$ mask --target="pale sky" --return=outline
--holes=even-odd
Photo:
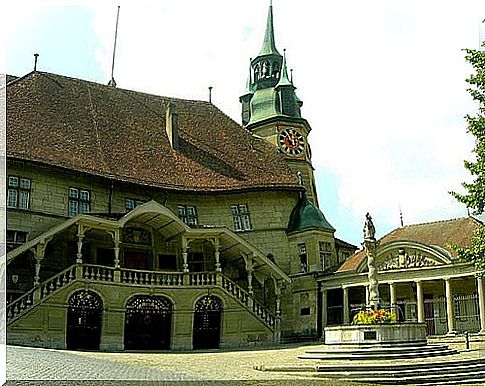
[[[313,128],[310,135],[320,206],[329,221],[337,230],[336,236],[360,246],[364,216],[367,211],[372,213],[379,237],[399,226],[399,206],[402,210],[405,224],[433,221],[466,216],[466,208],[455,201],[448,191],[461,189],[461,181],[471,180],[463,164],[464,159],[472,159],[473,137],[466,132],[465,113],[475,114],[477,108],[466,91],[465,79],[472,69],[464,60],[463,48],[478,48],[481,22],[485,17],[485,1],[466,0],[458,2],[428,1],[351,0],[326,2],[315,0],[273,0],[276,45],[281,53],[286,47],[288,67],[292,68],[298,95],[303,102],[302,114]],[[237,122],[241,122],[239,97],[243,90],[248,72],[249,58],[257,56],[262,44],[269,0],[230,1],[226,0],[165,0],[161,1],[79,2],[10,2],[4,6],[0,46],[0,72],[21,76],[33,70],[33,53],[40,53],[38,70],[104,83],[110,80],[112,52],[117,5],[121,5],[115,71],[118,87],[189,99],[208,99],[208,85],[213,86],[213,103]]]

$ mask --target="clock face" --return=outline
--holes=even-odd
[[[298,156],[296,155],[303,155],[305,147],[305,143],[303,135],[297,130],[292,128],[285,128],[280,131],[278,137],[278,141],[281,148],[286,154]]]

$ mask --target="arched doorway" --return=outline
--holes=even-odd
[[[99,295],[92,291],[82,290],[74,293],[69,299],[68,304],[66,343],[68,349],[99,350],[101,331],[101,323],[103,311],[103,302]]]
[[[221,327],[222,303],[218,297],[210,295],[207,295],[197,301],[195,305],[193,337],[193,349],[208,349],[219,348]]]
[[[170,349],[171,326],[172,312],[172,304],[170,300],[164,297],[143,295],[137,295],[128,301],[125,316],[124,343],[125,350],[163,350]]]

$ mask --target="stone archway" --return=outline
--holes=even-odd
[[[217,297],[212,295],[207,295],[197,301],[195,305],[193,335],[193,349],[210,349],[219,348],[221,332],[221,320],[223,308],[221,300]]]
[[[103,302],[99,295],[92,291],[84,290],[76,291],[69,299],[68,304],[66,339],[66,345],[68,349],[72,349],[99,350],[101,331],[101,326],[103,310]]]
[[[125,350],[166,350],[170,349],[171,328],[172,316],[172,303],[169,299],[159,296],[137,295],[128,301],[125,314],[124,343]]]

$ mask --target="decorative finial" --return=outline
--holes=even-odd
[[[290,69],[290,82],[293,83],[293,69]]]
[[[366,215],[366,219],[363,230],[364,236],[364,240],[375,240],[375,229],[374,224],[373,224],[371,215],[368,212]]]
[[[400,217],[400,221],[401,227],[404,227],[403,219],[403,215],[402,210],[400,205],[399,207]]]
[[[34,55],[34,72],[38,71],[37,70],[37,63],[39,55],[40,54],[36,53]]]
[[[211,100],[212,91],[213,87],[211,86],[208,87],[209,93],[209,103],[212,103]]]

